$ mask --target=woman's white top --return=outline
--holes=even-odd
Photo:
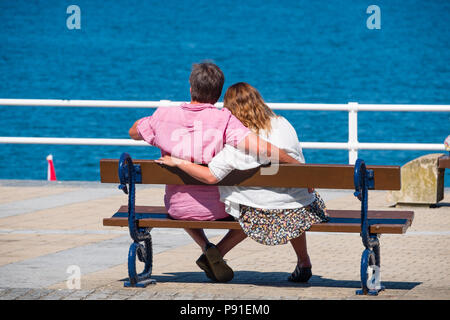
[[[311,204],[315,199],[314,194],[310,194],[306,188],[272,188],[250,187],[220,186],[219,188],[221,201],[224,202],[227,213],[235,217],[239,217],[239,206],[240,204],[256,208],[267,209],[288,209],[299,208]],[[263,159],[258,162],[256,157],[244,153],[229,145],[225,145],[224,149],[217,154],[208,165],[211,172],[219,181],[235,169],[242,170],[252,169],[266,163]],[[306,163],[305,162],[301,147],[295,130],[292,126],[284,117],[279,116],[272,118],[271,123],[272,128],[268,136],[265,130],[260,130],[259,136],[274,145],[283,150],[290,156],[302,163]],[[263,174],[276,174],[277,170],[277,165],[273,164],[268,167],[261,168]]]

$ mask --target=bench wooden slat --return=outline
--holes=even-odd
[[[411,226],[412,222],[414,218],[414,211],[407,211],[385,210],[384,211],[378,210],[368,210],[368,219],[403,219],[407,220],[408,226]],[[326,210],[331,217],[352,218],[356,218],[361,219],[361,210]]]
[[[158,215],[158,218],[143,218],[139,220],[139,227],[170,228],[191,228],[214,229],[240,229],[239,223],[234,221],[196,221],[176,220],[164,218],[167,214],[165,207],[151,206],[136,206],[136,214],[139,216],[150,216]],[[368,211],[369,216],[370,232],[377,233],[403,234],[411,224],[413,217],[413,212],[407,211]],[[344,232],[357,233],[361,232],[359,211],[353,210],[327,210],[332,220],[327,223],[317,224],[312,226],[309,231],[316,232]],[[123,227],[128,226],[127,214],[128,210],[127,206],[122,206],[114,217],[103,219],[103,225],[108,226],[119,226]]]
[[[139,227],[163,228],[167,228],[216,229],[240,229],[240,226],[238,222],[224,221],[213,221],[215,222],[173,220],[167,219],[141,219],[139,222]],[[309,231],[314,232],[332,232],[355,233],[361,233],[361,225],[358,223],[321,223],[312,226]],[[370,232],[380,234],[404,234],[409,226],[405,224],[378,224],[370,226]],[[104,226],[117,226],[124,227],[128,226],[128,222],[127,218],[106,218],[102,221]]]
[[[368,219],[404,219],[408,220],[410,226],[414,217],[414,211],[384,210],[368,210]],[[342,210],[328,209],[327,211],[330,217],[337,218],[351,218],[360,219],[361,215],[360,210]],[[146,214],[168,214],[167,209],[163,206],[135,206],[135,213]],[[128,206],[124,205],[125,206],[121,206],[117,212],[128,213]]]
[[[438,161],[438,165],[439,169],[450,169],[450,156],[441,156]]]
[[[241,171],[236,170],[231,173],[217,185],[227,186],[234,185],[239,186],[304,188],[308,187],[336,189],[354,189],[354,167],[350,165],[304,164],[299,165],[281,164],[276,175],[261,174],[262,168],[256,168],[251,170]],[[177,168],[167,167],[154,162],[153,160],[133,160],[133,163],[141,166],[143,184],[200,185],[205,184],[191,177]],[[369,166],[366,168],[374,170],[376,190],[400,190],[401,185],[400,178],[400,166]],[[100,162],[101,183],[119,183],[118,174],[118,159],[102,159]]]
[[[376,224],[403,224],[408,225],[410,222],[410,220],[398,218],[386,217],[381,217],[377,218],[369,218],[369,225]],[[161,213],[153,213],[149,214],[145,213],[135,213],[135,217],[137,220],[144,219],[164,219],[173,220],[167,214]],[[331,216],[329,222],[329,223],[356,224],[360,223],[361,221],[360,217],[335,217]],[[118,212],[111,218],[128,218],[128,212]],[[215,221],[221,221],[220,219]]]

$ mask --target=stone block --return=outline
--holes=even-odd
[[[407,163],[401,167],[401,191],[388,191],[387,198],[388,202],[395,204],[426,204],[428,205],[435,204],[442,200],[444,196],[444,170],[438,168],[438,159],[444,154],[428,154],[415,159]]]

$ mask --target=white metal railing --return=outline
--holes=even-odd
[[[341,149],[349,151],[349,163],[354,164],[358,156],[358,150],[424,150],[445,151],[444,143],[440,144],[418,143],[358,143],[358,111],[397,111],[420,112],[450,112],[450,105],[404,105],[376,104],[359,104],[354,101],[347,104],[319,104],[297,103],[267,103],[270,108],[280,110],[305,110],[328,111],[348,111],[348,142],[341,143],[331,142],[300,142],[303,149]],[[52,107],[85,107],[128,108],[150,108],[179,106],[182,102],[165,100],[157,101],[127,101],[105,100],[63,100],[41,99],[0,99],[0,106],[29,106]],[[0,137],[0,144],[50,144],[73,145],[104,145],[127,146],[148,146],[146,142],[127,139],[70,138],[44,137]],[[217,107],[222,108],[224,103],[216,103]]]

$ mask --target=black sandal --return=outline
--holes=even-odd
[[[294,282],[305,283],[311,278],[312,274],[311,269],[313,268],[309,267],[300,267],[297,265],[293,273],[288,277],[288,281]]]

